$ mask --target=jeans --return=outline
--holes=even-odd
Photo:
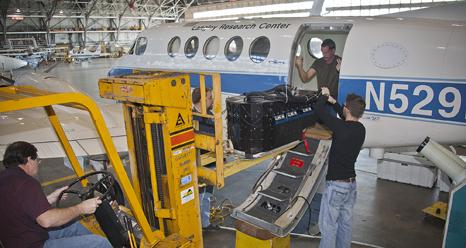
[[[48,232],[49,238],[44,244],[44,248],[59,248],[63,247],[72,248],[82,247],[89,248],[111,248],[112,246],[109,241],[105,238],[101,236],[92,233],[78,222],[72,224],[61,229],[50,231]]]
[[[327,181],[326,186],[322,200],[319,218],[319,226],[322,236],[319,248],[347,248],[351,247],[352,233],[352,212],[356,199],[357,192],[356,189],[356,182],[349,182]]]

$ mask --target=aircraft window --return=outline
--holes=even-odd
[[[270,49],[270,42],[268,38],[264,36],[263,36],[256,38],[252,43],[250,48],[249,55],[250,59],[255,63],[260,63],[264,61],[267,57],[269,53]]]
[[[147,46],[147,38],[145,37],[139,37],[137,41],[135,47],[135,55],[140,55],[144,54],[145,51]]]
[[[176,57],[174,56],[178,53],[180,48],[181,42],[180,38],[177,36],[175,36],[169,41],[168,46],[168,55],[171,57]]]
[[[308,51],[311,56],[317,59],[322,58],[323,56],[321,49],[322,40],[320,38],[314,37],[310,39],[307,45],[308,47]]]
[[[191,58],[195,56],[197,52],[199,44],[199,40],[198,37],[194,36],[190,38],[189,38],[186,43],[185,46],[184,51],[187,58]]]
[[[208,60],[215,58],[218,52],[219,48],[219,38],[216,36],[211,36],[213,37],[208,38],[204,45],[203,50],[203,51],[205,58],[210,59]]]
[[[242,51],[243,47],[243,41],[241,37],[237,36],[236,36],[232,38],[226,43],[225,50],[225,55],[228,60],[233,61],[237,59],[240,55]]]

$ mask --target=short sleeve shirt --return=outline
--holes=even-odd
[[[311,67],[315,69],[317,73],[317,80],[318,90],[322,87],[326,87],[330,89],[330,94],[336,99],[338,99],[338,89],[339,71],[336,70],[337,60],[342,58],[336,55],[335,55],[334,59],[329,65],[325,62],[324,58],[322,58],[315,60]]]
[[[0,174],[0,239],[5,247],[43,247],[44,242],[48,239],[48,233],[46,229],[42,227],[36,222],[36,218],[51,208],[51,206],[47,200],[46,196],[43,192],[40,184],[37,180],[27,174],[19,167],[5,169]]]
[[[193,115],[193,120],[195,120],[199,122],[199,130],[198,130],[200,133],[213,136],[215,133],[215,125],[213,120],[209,118],[197,116]],[[199,113],[201,112],[197,110],[196,107],[193,107],[192,111],[195,113]],[[208,109],[207,114],[212,115],[214,115],[213,114],[210,109],[209,111]]]

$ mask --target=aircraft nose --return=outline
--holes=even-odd
[[[28,63],[27,61],[21,60],[17,60],[16,63],[16,67],[19,68],[26,66]]]

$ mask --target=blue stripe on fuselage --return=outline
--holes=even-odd
[[[239,74],[235,74],[221,73],[220,75],[222,88],[222,92],[234,93],[241,94],[247,92],[258,91],[262,91],[270,89],[278,85],[286,84],[287,80],[287,76],[265,75]],[[199,74],[190,74],[191,87],[199,87]],[[205,81],[207,87],[212,87],[212,78],[209,76],[207,76]]]
[[[262,91],[270,89],[276,86],[286,84],[287,80],[287,76],[273,75],[242,74],[220,73],[221,82],[222,88],[222,92],[241,94],[247,92],[258,91]],[[127,68],[113,68],[108,72],[108,76],[121,76],[128,75],[133,73],[133,69]],[[199,87],[199,74],[194,74],[190,74],[191,87]],[[206,86],[212,88],[212,79],[210,76],[206,76]]]

